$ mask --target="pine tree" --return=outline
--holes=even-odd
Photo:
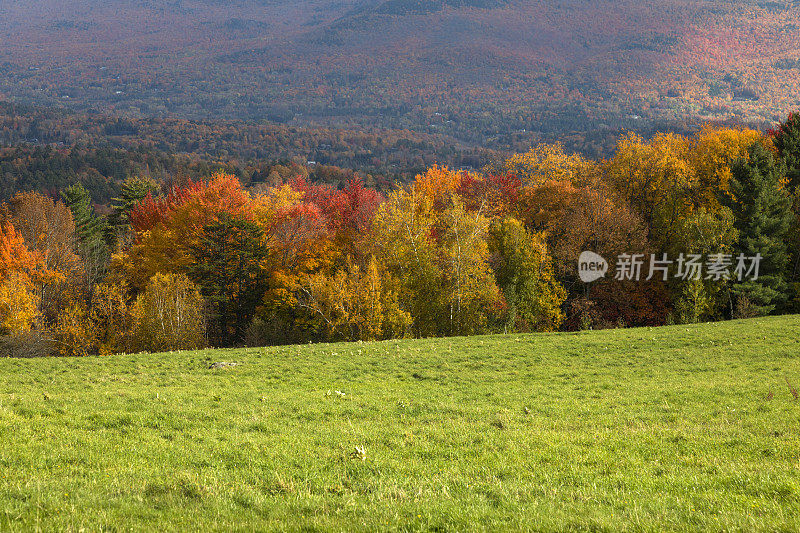
[[[795,216],[794,224],[789,233],[788,243],[790,251],[793,257],[791,261],[790,272],[790,279],[793,284],[794,294],[794,311],[800,310],[800,113],[791,113],[785,122],[780,124],[776,129],[772,131],[774,143],[780,154],[786,166],[786,175],[789,181],[788,186],[790,192],[793,196],[793,200]]]
[[[212,320],[214,337],[218,343],[229,344],[241,341],[257,306],[262,300],[266,287],[263,266],[266,255],[262,232],[254,223],[222,213],[217,221],[205,226],[197,244],[191,247],[191,254],[194,260],[189,269],[190,278],[200,286],[204,297],[214,308]]]
[[[157,183],[149,178],[132,177],[125,180],[121,186],[119,197],[112,198],[112,212],[109,218],[110,222],[106,236],[107,241],[112,244],[116,243],[122,236],[130,230],[130,215],[136,206],[149,195],[155,196],[159,191],[159,187]]]
[[[780,124],[772,133],[775,146],[778,150],[786,166],[786,177],[789,178],[789,187],[791,191],[796,190],[800,184],[800,113],[791,113],[785,122]]]
[[[82,245],[85,245],[102,237],[104,229],[104,220],[95,215],[91,201],[90,195],[83,185],[78,183],[70,186],[61,192],[62,199],[72,213],[76,228],[76,233]]]
[[[109,250],[105,240],[108,224],[105,218],[95,215],[89,192],[80,184],[74,184],[61,192],[61,196],[64,202],[71,211],[75,225],[75,231],[78,241],[78,250],[85,266],[86,280],[88,284],[92,284],[104,276],[109,258]]]
[[[761,256],[758,279],[745,279],[734,284],[733,291],[740,305],[752,306],[756,314],[768,314],[780,309],[788,300],[787,267],[790,259],[785,238],[792,222],[791,202],[789,196],[780,184],[783,169],[768,150],[760,143],[755,143],[748,151],[749,158],[740,158],[733,164],[731,190],[733,197],[731,207],[734,213],[734,225],[739,233],[739,240],[734,248],[735,256],[742,254],[747,257]]]

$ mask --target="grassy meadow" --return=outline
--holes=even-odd
[[[0,531],[278,530],[283,531],[447,531],[481,530],[592,531],[800,531],[800,399],[800,315],[690,326],[539,335],[520,335],[127,355],[73,359],[7,359],[0,361]],[[223,368],[210,368],[214,362],[237,363]]]

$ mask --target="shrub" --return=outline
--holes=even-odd
[[[53,339],[37,331],[25,331],[13,333],[9,335],[0,336],[0,357],[10,357],[23,358],[44,357],[56,355],[56,346]]]
[[[245,346],[252,347],[260,347],[278,343],[275,341],[279,333],[274,326],[274,321],[270,321],[255,317],[245,332],[244,341]]]
[[[763,315],[762,309],[752,303],[750,299],[745,296],[740,296],[736,298],[735,307],[733,315],[733,319],[744,319],[755,318]]]

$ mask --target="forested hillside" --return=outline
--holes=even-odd
[[[796,106],[800,87],[800,3],[783,0],[614,0],[346,0],[130,1],[40,0],[0,4],[0,301],[2,341],[68,355],[189,347],[436,336],[685,323],[790,312],[800,309],[800,117],[783,113]],[[601,255],[584,264],[607,269],[591,281],[575,269],[583,251]]]
[[[776,121],[785,110],[796,104],[800,81],[800,5],[789,0],[636,0],[595,1],[581,0],[428,0],[267,2],[252,0],[229,2],[198,1],[100,2],[37,0],[6,3],[0,8],[0,93],[15,100],[141,117],[262,120],[293,126],[409,130],[491,148],[520,151],[535,141],[555,138],[588,156],[610,155],[620,128],[642,132],[680,128],[705,120],[733,120],[758,125]]]
[[[145,151],[119,152],[100,150],[62,154],[53,148],[34,148],[50,155],[33,160],[102,166],[114,155],[137,156],[117,161],[135,170],[145,164],[152,172],[113,179],[118,194],[99,207],[81,181],[46,193],[18,192],[0,206],[0,353],[81,355],[223,346],[470,335],[479,333],[571,330],[685,323],[800,311],[800,115],[793,114],[771,131],[707,126],[691,137],[662,132],[648,140],[632,132],[619,139],[613,158],[598,161],[568,152],[559,144],[537,144],[528,151],[495,160],[481,170],[456,170],[434,165],[406,182],[379,190],[353,171],[320,165],[270,164],[238,177],[184,157],[163,159]],[[588,251],[609,262],[602,276],[586,279],[581,255]]]
[[[357,174],[366,184],[385,191],[397,181],[407,181],[433,164],[443,164],[455,168],[480,168],[498,156],[497,152],[479,147],[468,147],[454,139],[402,130],[369,130],[315,129],[231,121],[193,121],[178,119],[140,119],[98,114],[85,114],[47,108],[29,107],[0,102],[0,200],[19,192],[33,190],[56,195],[60,189],[79,182],[90,192],[93,201],[105,205],[118,192],[120,183],[130,177],[149,177],[165,183],[206,177],[217,171],[232,173],[245,185],[274,185],[283,180],[300,177],[335,185],[343,183]]]

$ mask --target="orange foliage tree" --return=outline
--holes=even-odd
[[[10,222],[0,223],[0,318],[4,330],[12,332],[29,330],[39,315],[38,309],[39,297],[36,293],[35,288],[55,279],[59,276],[47,268],[43,254],[38,251],[31,251],[26,245],[24,239]]]
[[[141,291],[155,272],[186,273],[192,262],[190,248],[197,245],[204,226],[214,221],[223,213],[248,219],[252,218],[249,195],[234,176],[223,174],[215,174],[208,181],[192,182],[182,187],[176,187],[165,197],[159,199],[149,195],[130,213],[130,219],[135,235],[135,242],[126,253],[115,257],[116,266],[125,271],[133,289]]]

